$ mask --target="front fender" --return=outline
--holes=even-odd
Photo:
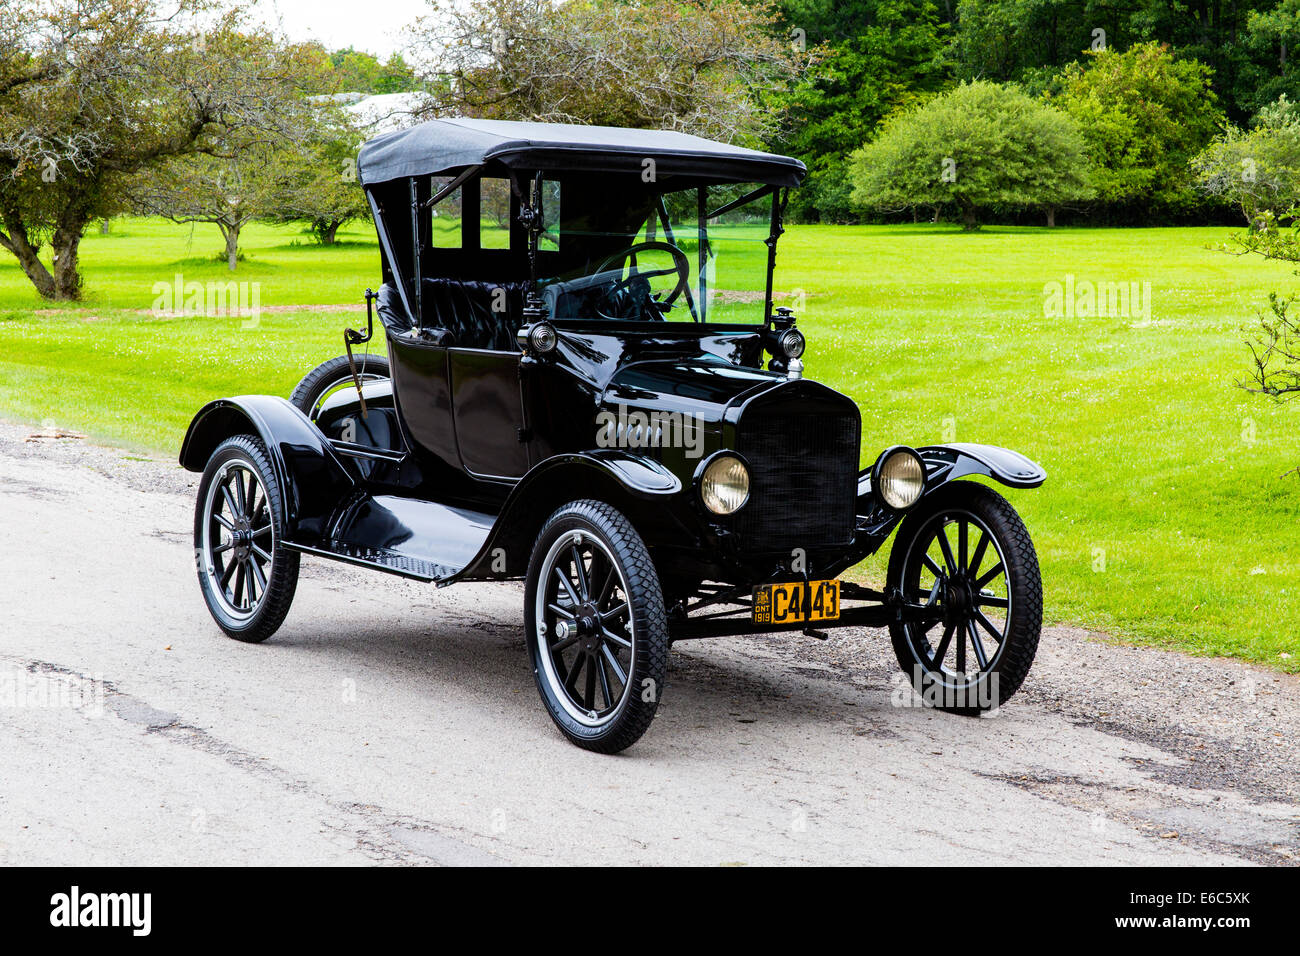
[[[967,443],[942,444],[915,448],[925,465],[926,481],[921,500],[954,480],[973,475],[985,475],[1011,487],[1024,488],[1038,487],[1046,480],[1046,472],[1042,467],[1020,453],[996,446]],[[871,478],[875,468],[875,464],[859,473],[857,495],[858,526],[853,548],[841,565],[848,567],[877,550],[905,515],[891,509],[877,501],[871,487]]]
[[[661,511],[663,503],[682,490],[682,481],[658,461],[614,449],[602,449],[554,456],[533,467],[520,479],[505,501],[491,533],[474,559],[457,575],[446,583],[479,577],[519,576],[523,574],[536,536],[547,519],[562,504],[584,498],[603,499],[627,512],[634,525],[642,526],[638,518]],[[493,566],[496,552],[505,556],[506,567]]]
[[[925,446],[917,449],[927,467],[926,494],[949,481],[975,474],[991,477],[1008,486],[1020,488],[1033,488],[1042,485],[1046,479],[1046,472],[1040,465],[1018,452],[997,446],[969,443],[953,443],[941,445]]]
[[[330,515],[358,483],[356,474],[335,452],[323,435],[299,409],[281,397],[261,395],[250,395],[214,400],[200,409],[189,426],[179,455],[180,464],[190,471],[202,472],[215,449],[225,440],[239,434],[256,434],[265,446],[281,491],[281,516],[287,542],[309,545],[319,544]]]

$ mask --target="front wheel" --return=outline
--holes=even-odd
[[[262,642],[278,629],[287,614],[296,589],[299,567],[299,554],[284,547],[281,517],[282,493],[261,440],[247,435],[229,438],[215,449],[206,467],[199,488],[194,527],[195,556],[202,595],[216,623],[230,637],[249,643]]]
[[[571,742],[585,749],[612,754],[631,746],[646,732],[654,716],[667,671],[668,631],[659,579],[645,544],[625,516],[608,504],[587,500],[567,505],[553,514],[540,533],[528,568],[525,611],[528,647],[538,689],[551,718]]]
[[[1026,527],[1009,502],[987,486],[962,481],[940,489],[904,520],[891,551],[888,573],[890,589],[899,588],[907,604],[927,606],[923,622],[894,622],[890,627],[896,657],[921,698],[939,708],[968,714],[997,708],[1017,691],[1030,669],[1038,645],[1042,620],[1041,578],[1035,551]]]

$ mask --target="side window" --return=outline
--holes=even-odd
[[[539,240],[539,250],[559,251],[560,238],[561,204],[561,183],[553,180],[542,180],[542,216],[543,230]]]
[[[462,245],[462,222],[463,216],[462,189],[458,187],[455,191],[440,201],[431,211],[431,246],[436,249],[460,249]],[[443,189],[452,181],[452,177],[432,177],[430,195],[435,195]]]
[[[480,249],[509,249],[511,236],[511,190],[509,180],[502,178],[489,178],[485,177],[480,180],[480,230]]]

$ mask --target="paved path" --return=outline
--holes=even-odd
[[[881,632],[841,630],[828,641],[769,637],[678,645],[658,720],[641,743],[617,758],[587,754],[561,739],[538,701],[521,637],[521,590],[515,585],[466,585],[443,590],[306,558],[296,603],[280,633],[265,645],[247,646],[224,638],[206,615],[192,570],[190,536],[195,478],[169,462],[143,461],[78,440],[25,441],[30,429],[0,424],[0,740],[0,863],[790,863],[1295,863],[1300,856],[1300,760],[1296,753],[1300,680],[1238,664],[1113,645],[1069,629],[1051,629],[1025,689],[995,719],[971,719],[897,705],[896,666]]]

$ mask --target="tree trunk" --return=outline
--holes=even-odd
[[[966,231],[974,231],[978,229],[979,225],[976,207],[968,201],[963,201],[959,200],[962,214],[963,228]]]
[[[236,272],[238,252],[238,240],[242,224],[237,222],[217,222],[225,241],[225,253],[229,271]]]
[[[1046,210],[1046,225],[1050,228],[1055,227],[1055,216],[1056,208],[1048,206]]]
[[[17,236],[12,229],[10,234],[0,239],[0,243],[15,256],[24,272],[39,294],[46,299],[55,299],[55,290],[53,278],[40,260],[37,248],[30,245],[24,236]]]
[[[100,228],[100,235],[110,235],[110,220],[106,218],[101,221]]]
[[[919,223],[919,210],[917,206],[913,206],[911,209],[912,223]]]
[[[341,227],[341,222],[337,221],[331,221],[324,224],[320,231],[320,240],[323,245],[331,245],[335,243],[337,230]]]
[[[55,253],[55,298],[72,301],[81,298],[82,285],[81,276],[81,234],[86,232],[87,221],[78,213],[68,212],[56,228],[50,245]]]

